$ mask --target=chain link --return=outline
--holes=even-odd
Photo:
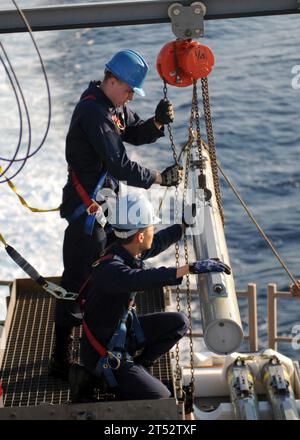
[[[208,79],[203,77],[201,81],[202,85],[202,92],[204,115],[207,135],[208,145],[212,171],[214,187],[217,202],[219,211],[222,220],[223,226],[225,221],[221,195],[219,178],[218,171],[216,152],[213,130],[211,114],[210,103],[209,98]]]

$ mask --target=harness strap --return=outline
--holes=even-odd
[[[88,100],[96,100],[96,97],[94,95],[90,94],[91,95],[88,95],[85,97],[81,99],[81,101]]]
[[[107,351],[99,342],[93,335],[90,330],[85,321],[84,319],[83,322],[83,329],[90,343],[96,351],[97,351],[101,358],[107,355]]]
[[[97,212],[99,205],[92,199],[83,187],[80,182],[76,175],[76,174],[69,166],[69,169],[71,173],[72,182],[74,187],[80,198],[84,204],[87,208],[88,209],[86,209],[89,215]]]

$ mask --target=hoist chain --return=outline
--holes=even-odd
[[[198,150],[199,161],[199,165],[198,168],[201,176],[202,174],[203,176],[203,164],[202,145],[201,141],[200,122],[200,117],[198,103],[197,81],[195,79],[193,82],[193,88],[192,107],[192,111],[191,118],[193,117],[194,120],[196,125],[196,142]],[[193,124],[193,120],[191,123]]]
[[[167,127],[172,150],[174,160],[177,166],[178,165],[179,165],[177,153],[174,139],[171,127],[171,123],[167,124]],[[164,99],[167,100],[167,84],[164,80],[163,94],[164,92]]]
[[[198,138],[199,140],[198,148],[199,154],[199,158],[201,161],[202,157],[199,116],[198,105],[196,102],[194,91],[193,93],[190,121],[189,126],[189,139],[186,146],[186,161],[184,179],[183,202],[183,207],[184,209],[188,185],[189,171],[192,143],[193,145],[193,123],[198,114],[198,121],[197,130],[199,134]],[[187,305],[189,324],[190,352],[191,381],[189,386],[192,402],[194,398],[194,358],[192,332],[192,319],[191,298],[191,294],[189,274],[186,277],[187,301]],[[179,363],[180,360],[179,355],[180,354],[179,345],[177,342],[175,350],[176,372],[176,382],[177,394],[179,399],[183,398],[181,371]],[[171,126],[169,123],[168,126],[169,136],[173,153],[174,160],[178,165],[178,159],[174,139],[172,132]],[[186,233],[184,235],[184,244],[185,264],[189,263],[188,241]],[[181,309],[180,298],[180,289],[178,285],[176,288],[176,308],[179,313]],[[176,186],[175,195],[175,218],[178,222],[178,189]],[[179,267],[179,245],[178,241],[175,245],[175,263],[176,267]],[[165,81],[164,84],[164,98],[167,99],[167,86]],[[202,174],[203,172],[203,166],[202,168]]]
[[[176,377],[176,381],[175,385],[178,399],[183,400],[182,377],[180,365],[180,354],[179,343],[177,343],[175,349],[175,360],[176,364],[175,369]],[[179,165],[174,138],[172,133],[171,124],[168,124],[167,127],[173,155],[174,160],[177,165]],[[176,287],[176,308],[177,312],[181,312],[180,295],[180,288],[178,284]],[[177,221],[178,219],[178,186],[175,189],[175,207],[174,220]],[[179,260],[179,242],[176,242],[175,247],[175,267],[178,268],[180,263]],[[164,99],[167,100],[167,85],[164,80],[164,85],[163,89],[164,95]]]
[[[189,323],[189,333],[190,355],[191,381],[190,382],[189,388],[191,392],[191,396],[192,402],[194,399],[194,356],[192,330],[192,314],[191,301],[192,299],[190,285],[190,278],[189,274],[186,275],[187,307]],[[183,202],[183,206],[185,206],[188,184],[189,173],[191,152],[191,144],[186,152],[186,159],[185,174],[184,185]],[[189,256],[188,239],[186,233],[184,233],[184,243],[185,263],[189,265]]]
[[[208,84],[208,79],[206,78],[201,79],[202,85],[202,92],[204,115],[207,135],[208,145],[212,171],[215,193],[218,206],[223,225],[224,225],[224,215],[222,203],[219,178],[215,144],[213,130],[210,106]]]

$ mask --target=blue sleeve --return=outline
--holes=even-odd
[[[180,240],[182,236],[182,225],[176,224],[165,229],[160,231],[154,235],[153,243],[151,249],[145,251],[142,255],[143,260],[154,257],[159,254],[165,250],[170,246]]]
[[[103,116],[99,118],[99,110],[96,103],[90,102],[88,111],[86,111],[81,121],[82,128],[88,137],[89,141],[109,172],[119,181],[126,181],[128,185],[148,189],[154,182],[156,178],[156,172],[147,168],[141,166],[128,158],[125,147],[119,134],[115,131],[113,123],[107,117]]]
[[[125,106],[124,111],[125,123],[126,129],[122,136],[123,141],[135,145],[149,144],[154,142],[160,137],[164,136],[164,129],[158,129],[155,125],[153,117],[145,121],[139,118],[140,117],[129,108]]]
[[[173,268],[159,267],[161,268],[138,269],[132,269],[126,265],[115,259],[114,261],[104,264],[99,273],[99,276],[104,280],[105,290],[114,293],[137,291],[161,287],[168,285],[176,285],[181,284],[183,278],[176,278],[177,269]]]

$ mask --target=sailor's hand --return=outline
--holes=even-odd
[[[294,284],[290,286],[290,293],[291,291],[292,296],[299,297],[300,295],[300,280],[297,280],[297,283]]]
[[[231,275],[231,268],[227,265],[216,258],[211,258],[213,259],[202,260],[194,262],[189,264],[189,272],[192,274],[196,274],[212,272],[224,272],[229,275],[230,273]]]
[[[182,178],[182,167],[176,164],[166,168],[161,174],[161,186],[166,186],[168,187],[172,186],[176,186],[181,182]]]
[[[172,123],[174,120],[174,112],[172,104],[169,100],[164,100],[162,99],[157,106],[155,112],[155,120],[157,123],[162,125]]]

